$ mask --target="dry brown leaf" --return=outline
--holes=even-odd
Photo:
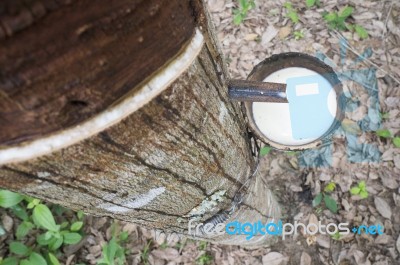
[[[391,208],[387,202],[382,198],[378,197],[375,197],[374,202],[375,202],[375,206],[378,212],[384,217],[388,219],[390,219],[392,214]]]
[[[279,37],[280,39],[284,39],[288,36],[290,35],[292,28],[290,26],[286,26],[279,29]]]
[[[307,252],[302,252],[301,258],[300,261],[300,265],[311,265],[312,260],[310,256]]]
[[[160,259],[169,260],[173,260],[177,258],[179,255],[179,251],[174,248],[167,248],[165,249],[157,249],[152,251],[151,254]]]
[[[263,265],[283,265],[287,263],[288,259],[287,257],[278,252],[270,252],[262,258]]]

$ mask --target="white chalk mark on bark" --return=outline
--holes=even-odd
[[[222,123],[224,123],[224,119],[227,114],[228,116],[228,111],[224,103],[221,103],[221,105],[219,109],[219,119],[220,123],[224,124]]]
[[[120,205],[118,205],[111,203],[105,203],[98,206],[98,208],[100,208],[113,213],[124,213],[132,210],[133,209],[139,208],[147,205],[156,198],[160,195],[166,191],[165,187],[158,187],[160,188],[155,188],[150,190],[146,193],[138,195],[132,197],[128,197],[128,199],[123,201]]]

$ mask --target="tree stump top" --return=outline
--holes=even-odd
[[[72,1],[68,4],[62,4],[51,1],[31,1],[32,6],[18,5],[20,1],[10,0],[0,3],[0,121],[1,125],[0,136],[0,147],[4,148],[31,141],[51,135],[67,128],[71,128],[93,117],[123,99],[126,94],[137,92],[144,83],[167,63],[173,60],[188,44],[195,32],[195,21],[189,1],[143,1],[133,0],[109,1],[101,0],[94,3],[88,0]]]

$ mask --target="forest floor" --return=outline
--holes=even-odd
[[[153,231],[129,224],[105,218],[85,217],[85,230],[87,235],[83,243],[62,249],[65,257],[60,260],[67,264],[96,264],[102,254],[101,245],[112,238],[112,223],[128,234],[130,239],[122,245],[131,253],[127,255],[127,264],[154,264],[158,265],[189,264],[247,264],[258,265],[297,264],[305,265],[334,264],[385,265],[400,264],[400,149],[395,146],[394,136],[400,136],[400,3],[396,1],[371,1],[355,0],[347,1],[321,0],[320,7],[306,8],[306,1],[292,1],[292,9],[300,20],[295,24],[288,16],[289,8],[284,8],[285,0],[265,1],[259,0],[240,25],[234,25],[232,11],[238,4],[230,0],[208,0],[209,5],[224,55],[232,78],[246,78],[255,65],[271,55],[286,52],[300,52],[324,58],[338,73],[348,73],[351,69],[355,70],[348,80],[343,80],[344,88],[350,101],[351,111],[346,111],[346,119],[338,133],[334,136],[332,145],[318,152],[294,152],[286,153],[274,150],[262,158],[262,173],[286,210],[285,220],[292,222],[315,223],[319,220],[324,224],[346,222],[352,226],[381,224],[385,227],[383,235],[353,234],[345,237],[324,235],[308,236],[299,233],[269,247],[247,250],[237,246],[225,246],[184,239],[156,237]],[[361,39],[356,32],[330,30],[322,16],[323,12],[337,11],[348,5],[354,7],[353,13],[345,22],[363,26],[369,35],[368,39]],[[322,191],[337,203],[338,213],[331,212],[323,203],[313,208],[312,201]],[[361,182],[365,182],[366,199],[349,191]],[[4,229],[13,229],[13,219],[3,212],[2,221]],[[343,36],[347,41],[346,53],[341,57],[340,40]],[[373,97],[379,95],[379,113],[374,112]],[[374,94],[373,85],[376,81],[379,92]],[[0,242],[0,254],[3,245],[4,237]],[[385,130],[390,132],[390,138]]]

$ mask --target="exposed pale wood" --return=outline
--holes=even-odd
[[[195,21],[190,1],[126,0],[113,1],[101,0],[94,2],[90,0],[73,1],[67,5],[60,5],[52,0],[35,2],[46,10],[42,16],[35,18],[26,4],[19,0],[6,0],[1,2],[0,15],[0,28],[5,28],[10,36],[0,41],[0,122],[2,126],[0,133],[0,146],[8,146],[40,138],[74,126],[108,108],[127,93],[135,90],[141,82],[166,63],[175,57],[194,35]],[[23,22],[26,16],[32,16],[32,23]],[[55,6],[47,6],[53,2]]]

